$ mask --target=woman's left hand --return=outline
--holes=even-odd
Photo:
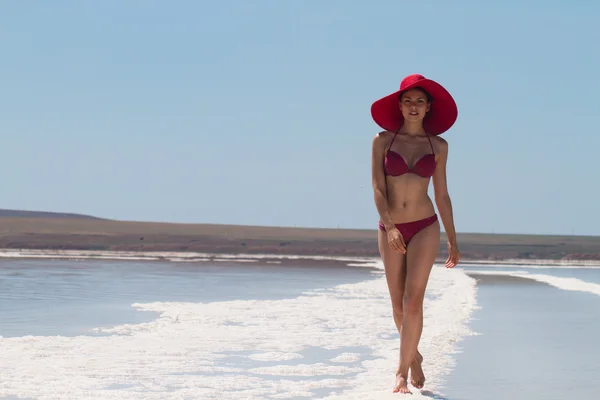
[[[446,268],[452,268],[458,264],[460,257],[460,255],[457,244],[452,244],[448,241],[448,253],[449,255],[445,265],[446,265]]]

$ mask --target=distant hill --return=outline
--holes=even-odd
[[[72,213],[49,212],[41,211],[13,210],[4,209],[0,209],[0,217],[9,218],[46,218],[69,219],[89,219],[102,220],[103,218],[96,217],[88,215]]]

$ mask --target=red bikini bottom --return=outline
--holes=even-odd
[[[418,232],[427,227],[431,225],[437,221],[437,214],[434,214],[433,216],[419,220],[405,223],[395,224],[396,228],[400,231],[404,240],[405,244],[408,245],[410,241]],[[379,227],[382,231],[386,231],[385,227],[381,221],[379,221]]]

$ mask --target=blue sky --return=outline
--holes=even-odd
[[[479,2],[321,1],[117,1],[88,2],[66,1],[44,2],[5,2],[0,5],[1,92],[0,117],[3,150],[0,165],[4,173],[1,208],[87,213],[103,217],[131,220],[354,228],[376,228],[378,217],[373,201],[370,177],[371,139],[380,130],[369,117],[372,101],[396,90],[403,76],[417,72],[438,81],[454,95],[459,107],[459,121],[444,136],[449,143],[448,178],[457,232],[576,234],[600,235],[598,208],[600,168],[596,157],[600,144],[597,122],[600,88],[599,3],[558,1],[501,2],[490,5]]]

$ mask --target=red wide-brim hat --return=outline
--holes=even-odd
[[[399,106],[399,96],[401,92],[414,88],[420,88],[428,92],[432,99],[430,108],[423,121],[423,126],[426,132],[431,135],[438,135],[447,131],[455,122],[458,116],[458,111],[457,106],[453,98],[447,90],[438,83],[419,74],[413,74],[404,78],[401,82],[399,90],[374,102],[371,107],[371,114],[373,119],[379,126],[388,131],[396,132],[403,126],[404,118]]]

